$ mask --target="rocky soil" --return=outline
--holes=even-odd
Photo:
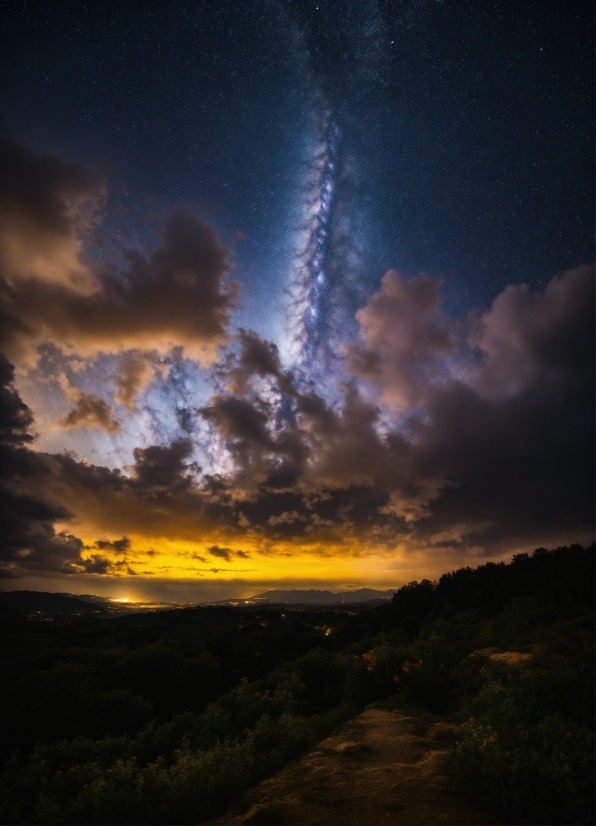
[[[313,750],[245,794],[242,802],[213,824],[292,824],[342,826],[361,824],[490,824],[496,822],[481,812],[475,811],[450,793],[440,770],[441,757],[457,733],[456,726],[446,722],[434,722],[400,712],[369,709],[345,725],[340,733],[323,741]]]

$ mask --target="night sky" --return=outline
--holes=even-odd
[[[594,215],[593,14],[587,3],[327,0],[145,3],[3,2],[0,184],[0,308],[2,364],[2,488],[7,530],[2,552],[3,586],[193,599],[251,593],[262,586],[384,587],[537,547],[590,541],[593,535]]]

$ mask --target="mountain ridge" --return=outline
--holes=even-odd
[[[367,602],[373,600],[391,600],[396,589],[383,591],[367,588],[362,588],[352,591],[336,592],[314,589],[291,589],[285,590],[279,589],[268,591],[253,595],[249,600],[264,600],[271,603],[300,604],[308,603],[326,605]]]
[[[17,590],[0,592],[0,604],[2,608],[25,614],[53,615],[58,614],[97,614],[105,611],[104,605],[99,603],[92,603],[88,600],[82,599],[62,593],[41,592],[28,590]]]

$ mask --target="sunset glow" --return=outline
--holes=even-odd
[[[10,536],[2,561],[4,581],[28,587],[118,593],[127,580],[140,600],[245,597],[263,587],[394,588],[414,579],[547,546],[592,540],[591,468],[594,280],[591,203],[580,159],[590,146],[587,125],[569,133],[562,127],[589,100],[574,74],[574,100],[561,92],[556,116],[520,116],[551,90],[539,69],[522,89],[511,75],[518,104],[496,91],[470,105],[480,119],[474,128],[453,132],[452,118],[463,100],[476,100],[478,71],[448,60],[441,78],[458,77],[434,97],[415,48],[418,11],[397,30],[376,4],[366,2],[350,13],[309,12],[274,2],[260,24],[243,8],[214,36],[216,41],[177,47],[168,82],[124,58],[107,95],[94,89],[96,73],[71,66],[74,87],[64,86],[64,68],[52,52],[14,80],[21,111],[37,111],[48,132],[21,121],[1,140],[0,299],[6,427]],[[95,90],[106,131],[97,131],[85,88]],[[153,112],[141,134],[130,112]],[[470,37],[456,34],[458,53],[467,54]],[[155,110],[152,88],[171,89]],[[213,50],[222,56],[206,69],[201,60]],[[421,4],[442,20],[442,4]],[[137,89],[139,104],[129,102],[127,89]],[[521,156],[511,134],[528,144]]]

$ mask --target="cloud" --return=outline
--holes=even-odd
[[[16,578],[26,573],[46,573],[73,574],[98,572],[103,563],[98,555],[89,560],[82,556],[83,544],[81,540],[65,531],[55,532],[54,522],[66,520],[71,516],[67,508],[41,495],[46,470],[44,456],[28,449],[27,445],[33,441],[31,413],[14,388],[14,368],[0,355],[0,522],[2,529],[0,548],[0,575],[4,578]],[[32,486],[36,493],[27,490]]]
[[[434,541],[444,533],[460,544],[476,544],[485,548],[506,547],[517,542],[552,544],[568,542],[570,534],[589,538],[593,531],[594,449],[594,267],[581,267],[554,278],[541,293],[532,293],[523,285],[505,289],[481,317],[470,339],[483,355],[480,365],[470,365],[468,383],[452,380],[428,391],[425,423],[416,425],[415,465],[420,475],[444,475],[452,481],[417,528]]]
[[[113,408],[101,398],[93,394],[80,392],[74,408],[59,421],[60,426],[67,429],[81,426],[101,428],[111,435],[121,431],[121,424],[114,418]]]
[[[441,547],[494,549],[566,542],[575,537],[587,541],[593,534],[594,346],[594,267],[582,267],[552,279],[541,293],[532,293],[523,285],[507,288],[486,312],[471,318],[470,343],[480,351],[480,359],[465,349],[457,353],[454,338],[439,311],[439,285],[424,277],[413,287],[393,273],[361,313],[370,362],[379,366],[369,374],[380,402],[410,413],[400,424],[381,426],[381,410],[362,398],[355,386],[346,386],[344,403],[339,411],[331,410],[318,396],[294,391],[297,422],[286,427],[309,453],[298,469],[294,497],[278,497],[262,492],[251,513],[247,504],[243,510],[252,523],[268,510],[267,526],[278,529],[290,524],[286,514],[293,514],[291,526],[294,537],[331,522],[347,535],[369,522],[381,533],[386,526],[412,543]],[[323,494],[326,509],[314,502],[317,490]],[[448,355],[456,360],[455,371],[442,360]],[[392,330],[404,318],[406,330]],[[414,321],[408,314],[421,309]],[[268,443],[263,432],[259,443]]]
[[[104,190],[100,181],[78,165],[65,162],[47,154],[36,156],[12,141],[0,141],[0,273],[10,283],[31,279],[51,284],[59,284],[76,292],[85,292],[92,286],[93,277],[88,267],[81,262],[82,236],[96,220],[96,213],[104,198]]]
[[[217,546],[211,546],[207,551],[213,556],[221,558],[229,562],[232,558],[233,552],[230,548],[224,548]]]
[[[95,542],[93,547],[99,550],[109,550],[117,554],[129,552],[131,545],[130,539],[124,535],[120,540],[98,540]]]
[[[0,443],[7,446],[23,445],[33,441],[35,437],[31,431],[33,424],[33,416],[30,410],[20,397],[14,387],[14,368],[4,357],[0,355]]]
[[[482,352],[483,360],[477,375],[477,385],[482,394],[492,398],[511,397],[538,382],[565,383],[588,374],[592,368],[594,351],[590,346],[594,338],[593,316],[594,302],[594,266],[583,266],[554,277],[542,292],[532,292],[526,284],[508,286],[495,300],[489,310],[479,316],[470,337],[470,344]]]
[[[441,379],[443,362],[454,351],[454,341],[450,323],[441,309],[440,282],[423,274],[407,279],[394,270],[390,270],[382,277],[381,288],[356,315],[360,329],[361,345],[353,345],[346,348],[351,370],[356,376],[376,382],[381,400],[400,408],[409,409],[421,401],[430,383]]]
[[[136,410],[135,398],[140,391],[154,376],[151,355],[134,351],[123,358],[120,365],[120,373],[116,380],[116,400],[122,404],[131,412]]]
[[[251,555],[241,550],[233,550],[230,548],[214,545],[207,549],[209,554],[216,557],[224,559],[228,562],[232,561],[233,557],[237,557],[243,559],[249,559]],[[202,558],[197,556],[196,558]],[[203,558],[202,561],[206,561]]]
[[[151,446],[147,448],[136,448],[134,452],[135,464],[132,468],[138,488],[155,492],[161,490],[172,491],[187,490],[192,484],[192,478],[186,474],[188,469],[184,460],[190,457],[193,449],[192,442],[188,439],[181,439],[168,446]]]
[[[391,276],[389,288],[420,313],[410,332],[391,334],[390,318],[399,319],[404,308],[390,310],[375,295],[366,307],[367,351],[380,367],[366,380],[359,375],[343,385],[343,400],[332,406],[313,391],[302,389],[280,365],[275,349],[252,333],[239,336],[237,353],[217,368],[221,381],[235,392],[219,392],[200,410],[220,448],[233,458],[226,473],[207,475],[193,462],[193,434],[169,444],[135,448],[134,463],[124,472],[77,461],[73,455],[29,451],[31,416],[12,388],[9,368],[0,395],[6,492],[23,500],[11,509],[20,515],[4,570],[21,570],[28,565],[68,571],[100,570],[104,553],[87,557],[80,541],[68,533],[54,533],[53,523],[75,521],[100,535],[157,538],[199,543],[207,549],[199,559],[214,557],[231,562],[248,555],[304,552],[355,555],[380,549],[391,557],[397,547],[439,559],[464,559],[467,553],[497,553],[591,539],[593,532],[594,351],[593,268],[581,268],[556,277],[538,294],[521,287],[503,291],[486,310],[460,322],[459,346],[441,319],[438,284],[406,287]],[[99,542],[87,550],[117,553]],[[417,366],[407,370],[407,345]],[[104,570],[116,574],[123,569],[110,562]],[[427,322],[440,333],[425,333]]]
[[[266,411],[257,409],[255,405],[243,399],[232,396],[217,395],[213,397],[211,405],[201,409],[202,416],[209,421],[213,422],[221,436],[228,442],[232,450],[240,450],[242,446],[253,444],[269,447],[272,443],[269,431],[267,427],[268,418]]]
[[[188,435],[191,435],[193,430],[193,422],[194,418],[193,413],[196,412],[187,407],[176,407],[176,416],[180,429]]]
[[[252,389],[252,380],[255,376],[262,379],[269,377],[276,379],[281,391],[289,395],[295,395],[292,376],[289,371],[283,371],[280,360],[278,348],[274,343],[263,340],[256,333],[240,328],[235,336],[236,341],[240,344],[240,352],[238,358],[231,354],[225,368],[219,374],[224,377],[228,389],[231,393],[242,395],[249,393]]]
[[[400,432],[411,434],[406,442],[398,432],[388,434],[387,446],[402,444],[395,463],[409,468],[410,478],[419,486],[419,495],[404,506],[404,489],[397,480],[385,510],[406,516],[410,510],[411,537],[439,546],[494,548],[514,547],[518,544],[555,544],[569,541],[570,535],[588,539],[593,531],[594,351],[594,267],[581,267],[553,278],[542,292],[533,293],[526,285],[510,286],[498,295],[489,309],[470,318],[469,343],[477,352],[459,351],[453,373],[445,366],[440,375],[427,372],[435,354],[433,335],[430,350],[424,345],[421,370],[419,341],[405,330],[390,334],[391,322],[398,326],[404,312],[411,310],[411,295],[403,295],[403,309],[382,303],[387,283],[359,315],[368,347],[367,358],[376,367],[367,373],[357,365],[358,373],[369,377],[381,400],[404,407],[415,402],[422,406],[423,414],[413,411]],[[449,349],[439,335],[435,366]],[[414,383],[416,393],[411,392],[407,377],[413,373],[425,381]],[[404,379],[402,367],[410,352],[412,365]],[[390,283],[392,291],[398,281],[392,275]],[[426,284],[425,294],[437,294]],[[438,307],[435,298],[425,306]]]
[[[176,206],[159,229],[160,243],[146,256],[133,249],[126,254],[127,265],[123,271],[96,271],[81,262],[82,240],[91,223],[94,205],[100,200],[102,188],[80,168],[47,156],[36,156],[13,144],[2,143],[0,167],[5,193],[0,202],[0,316],[3,322],[0,346],[14,360],[32,359],[37,345],[50,342],[64,350],[85,356],[134,350],[166,352],[178,346],[204,365],[215,359],[218,346],[228,340],[227,328],[238,290],[236,283],[223,283],[231,268],[230,256],[212,228],[190,207]],[[118,390],[124,404],[129,406],[147,374],[138,357],[130,356],[124,367]]]

